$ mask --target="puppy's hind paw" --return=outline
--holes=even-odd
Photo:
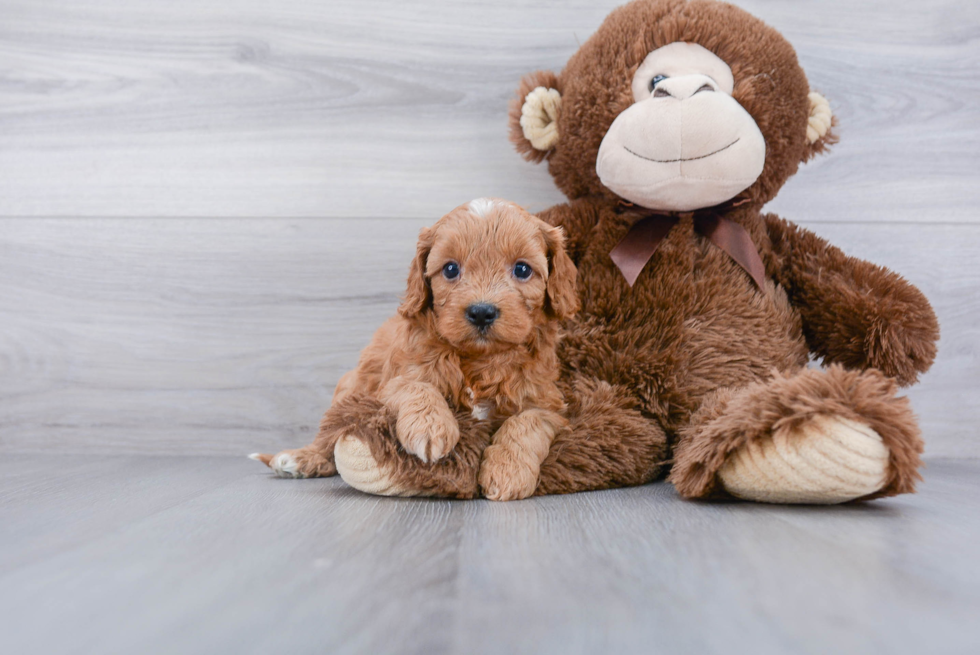
[[[328,477],[337,474],[332,458],[325,455],[321,449],[309,446],[299,449],[282,451],[275,455],[257,453],[249,455],[250,459],[262,462],[271,468],[276,476],[282,478],[305,478]]]
[[[250,454],[248,458],[265,463],[274,473],[277,477],[284,478],[303,478],[307,476],[300,472],[299,462],[298,464],[296,457],[287,450],[275,455],[256,453]]]
[[[291,454],[287,452],[283,452],[273,457],[269,465],[277,476],[283,478],[301,478],[306,476],[299,472],[299,466],[295,457]]]

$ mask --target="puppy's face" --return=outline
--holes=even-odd
[[[574,267],[564,251],[562,233],[513,204],[501,200],[479,199],[455,209],[421,233],[417,254],[409,279],[409,289],[401,309],[403,315],[411,316],[426,311],[432,312],[437,332],[456,348],[463,351],[488,352],[527,342],[535,328],[553,319],[572,315],[577,307]]]

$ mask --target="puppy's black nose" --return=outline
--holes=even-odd
[[[496,306],[488,303],[476,303],[468,307],[466,311],[466,317],[469,322],[480,329],[486,329],[495,321],[498,316],[499,312]]]

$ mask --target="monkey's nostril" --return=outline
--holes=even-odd
[[[662,87],[659,86],[654,89],[653,96],[654,98],[661,97],[672,97],[671,93]]]
[[[466,317],[469,322],[480,329],[486,329],[495,321],[498,316],[499,312],[498,308],[494,305],[487,303],[476,303],[469,306],[466,310]]]

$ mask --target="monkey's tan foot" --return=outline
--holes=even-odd
[[[532,496],[539,482],[540,466],[534,466],[534,461],[527,457],[521,457],[504,445],[495,444],[488,446],[484,453],[479,472],[479,483],[483,493],[489,500],[504,501],[523,499]]]
[[[336,445],[334,454],[337,470],[343,480],[352,487],[365,493],[389,496],[408,496],[421,495],[419,490],[411,490],[397,480],[397,468],[382,465],[374,458],[368,445],[362,441],[352,436],[342,436]]]
[[[292,450],[285,450],[275,455],[256,453],[250,454],[249,458],[264,463],[272,469],[276,476],[283,478],[296,478],[327,477],[335,475],[337,471],[333,463],[318,450],[308,446],[304,448]]]
[[[819,415],[795,427],[785,427],[774,432],[771,439],[750,441],[729,455],[717,475],[726,491],[736,497],[759,502],[829,504],[842,503],[872,494],[883,488],[886,482],[889,452],[878,433],[865,423],[837,416]]]
[[[755,501],[785,503],[839,503],[914,492],[923,444],[918,426],[907,399],[896,395],[896,383],[875,370],[855,371],[834,365],[822,370],[808,368],[738,388],[721,388],[708,395],[687,426],[679,430],[670,480],[684,498],[708,498],[726,495]]]

